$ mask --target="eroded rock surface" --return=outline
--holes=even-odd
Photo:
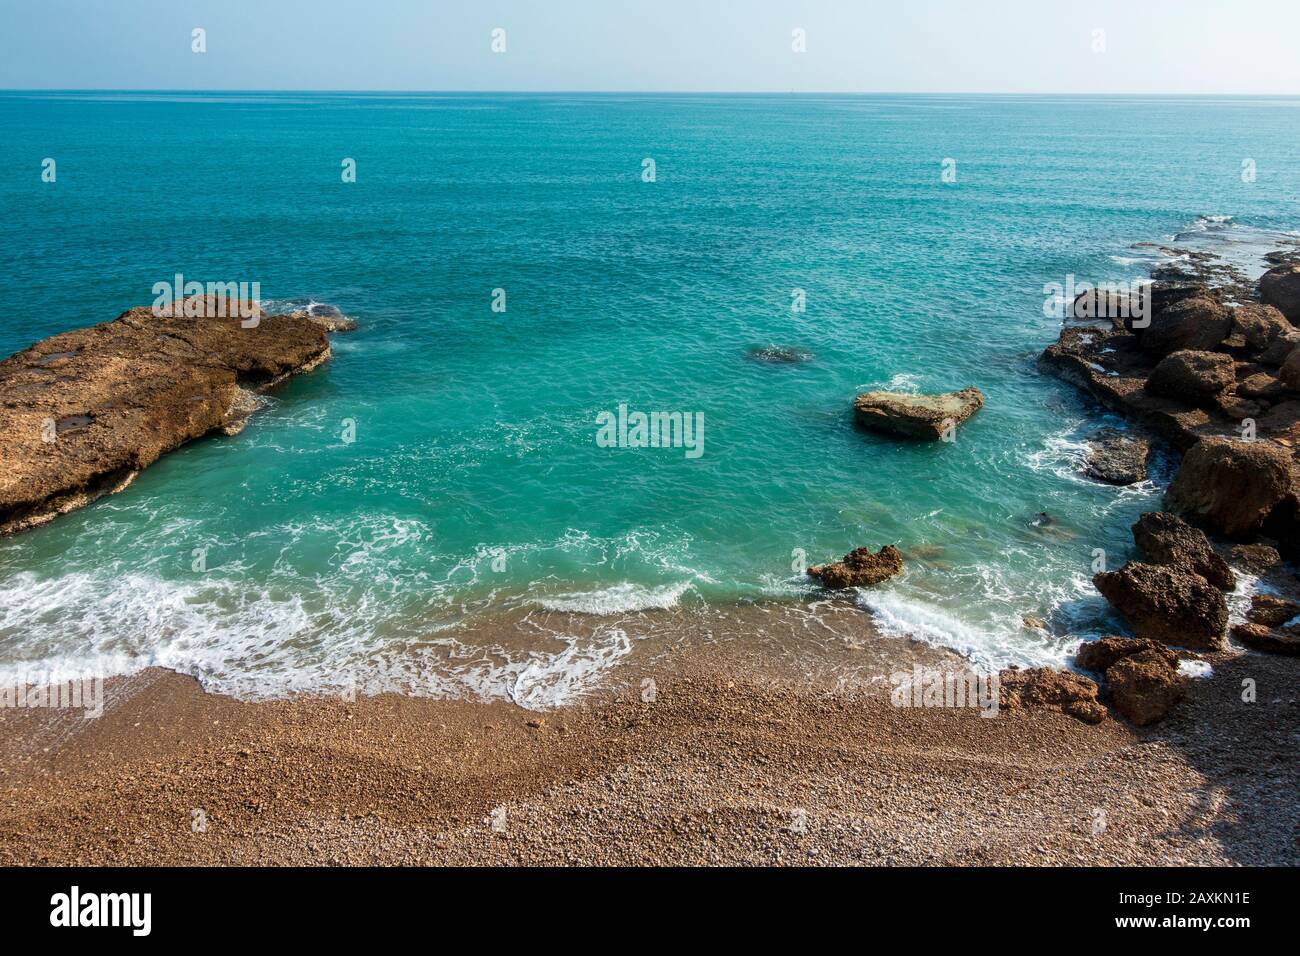
[[[1163,566],[1130,561],[1117,571],[1099,573],[1093,578],[1094,585],[1135,631],[1136,636],[1175,646],[1206,650],[1216,650],[1222,648],[1228,621],[1228,610],[1224,594],[1200,576]]]
[[[1291,454],[1285,449],[1269,442],[1206,437],[1200,440],[1185,455],[1166,498],[1173,511],[1194,515],[1213,529],[1229,537],[1238,538],[1257,532],[1272,511],[1292,491]]]
[[[854,405],[856,422],[875,431],[912,438],[935,440],[942,438],[947,427],[962,424],[983,406],[984,396],[979,389],[972,387],[953,392],[937,394],[910,394],[879,391],[864,393],[857,397]]]
[[[270,388],[292,375],[311,370],[329,358],[330,348],[324,328],[301,316],[264,316],[250,309],[253,319],[192,317],[155,313],[144,307],[129,310],[111,322],[50,337],[0,362],[0,457],[6,464],[0,476],[0,534],[27,529],[123,488],[158,457],[188,441],[213,432],[231,433],[241,428],[253,406],[250,393]]]
[[[1236,586],[1235,576],[1226,562],[1212,548],[1206,535],[1175,515],[1163,511],[1142,514],[1132,529],[1135,542],[1146,562],[1170,567],[1199,575],[1220,589],[1231,592]]]
[[[872,586],[901,573],[903,566],[902,553],[894,546],[888,544],[875,553],[866,548],[858,548],[845,555],[842,560],[808,568],[807,573],[818,580],[822,586],[831,589]]]
[[[1150,451],[1150,443],[1144,438],[1125,434],[1115,429],[1099,429],[1090,437],[1088,450],[1084,463],[1084,472],[1090,477],[1106,483],[1123,486],[1133,484],[1147,478],[1147,461]]]

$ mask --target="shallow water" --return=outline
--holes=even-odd
[[[1076,474],[1081,441],[1100,421],[1071,388],[1036,371],[1035,360],[1060,327],[1044,310],[1046,282],[1133,280],[1161,258],[1140,241],[1216,249],[1249,271],[1300,224],[1293,148],[1300,130],[1300,99],[980,97],[204,94],[0,94],[1,246],[10,251],[0,349],[7,354],[49,334],[110,319],[178,272],[201,281],[260,281],[263,299],[332,303],[359,321],[360,331],[335,337],[333,362],[275,392],[241,436],[203,440],[164,458],[123,493],[0,545],[0,676],[91,667],[124,672],[157,663],[199,676],[210,687],[254,697],[337,685],[341,673],[385,674],[409,692],[446,693],[458,674],[436,642],[497,614],[627,614],[643,608],[726,608],[739,601],[804,597],[797,565],[896,542],[909,558],[904,576],[859,598],[885,634],[911,634],[993,665],[1061,662],[1080,637],[1116,627],[1089,582],[1094,548],[1121,562],[1131,548],[1128,525],[1159,502],[1156,482],[1115,490]],[[988,402],[950,444],[905,444],[856,431],[849,414],[854,393],[874,387],[945,390],[978,385]],[[600,682],[625,654],[618,636],[573,628],[485,655],[477,687],[503,687],[525,666],[562,674],[550,703]],[[628,408],[704,414],[703,455],[676,448],[600,448],[597,415]],[[754,362],[750,351],[773,346],[807,351],[805,362]],[[57,159],[57,183],[41,182],[40,159]],[[340,182],[342,159],[356,159],[357,182]],[[941,182],[942,159],[957,160],[957,182]],[[1047,618],[1047,632],[1022,627],[1024,614]],[[1259,178],[1242,182],[1242,159],[1254,159]],[[644,158],[656,160],[656,182],[641,181]],[[493,312],[493,289],[506,290],[506,312]],[[794,289],[806,291],[806,312],[791,311]]]

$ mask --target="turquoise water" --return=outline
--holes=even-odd
[[[329,301],[360,322],[359,332],[335,337],[333,362],[277,391],[241,436],[203,440],[164,458],[123,493],[0,545],[0,670],[176,666],[218,688],[255,696],[325,686],[343,669],[405,656],[405,667],[461,624],[504,610],[537,607],[595,613],[805,595],[795,564],[895,542],[910,556],[905,576],[859,599],[889,633],[912,633],[991,663],[1060,661],[1080,636],[1114,626],[1089,583],[1094,547],[1123,560],[1133,519],[1159,501],[1154,483],[1120,491],[1076,476],[1077,443],[1097,422],[1074,390],[1037,372],[1034,359],[1060,329],[1044,312],[1044,282],[1138,278],[1148,262],[1130,246],[1185,233],[1247,243],[1300,225],[1300,101],[1293,99],[579,95],[33,94],[0,94],[0,248],[5,249],[3,353],[152,301],[151,287],[178,272],[193,280],[260,281],[263,298]],[[854,429],[852,396],[873,386],[945,390],[976,385],[988,402],[952,444],[901,444]],[[633,410],[703,412],[705,450],[597,447],[597,416],[623,403]],[[807,349],[812,360],[787,366],[755,362],[747,351],[770,344]],[[1023,614],[1047,617],[1047,633],[1021,627]],[[42,158],[57,160],[57,183],[41,182]],[[941,160],[957,160],[957,182],[941,182]],[[341,182],[342,159],[356,159],[356,183]],[[1242,182],[1242,159],[1256,160],[1258,180]],[[806,290],[806,312],[792,312],[792,289]],[[641,181],[645,157],[656,160],[656,182]],[[506,290],[506,312],[493,312],[493,289]]]

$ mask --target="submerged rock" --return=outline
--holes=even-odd
[[[233,308],[217,309],[195,298],[160,316],[147,307],[131,309],[113,321],[48,338],[0,362],[0,456],[6,464],[0,475],[0,535],[25,530],[125,487],[139,472],[169,450],[207,433],[238,430],[255,404],[249,393],[269,389],[292,375],[311,370],[329,358],[331,350],[324,330],[303,317],[265,316],[251,309],[249,321],[240,318]]]
[[[1143,513],[1132,528],[1135,543],[1146,562],[1170,567],[1199,575],[1222,590],[1231,591],[1236,587],[1235,575],[1227,564],[1212,548],[1206,535],[1175,515],[1164,512]]]
[[[1098,431],[1089,438],[1089,449],[1084,462],[1084,473],[1090,477],[1103,482],[1120,486],[1133,484],[1146,478],[1150,444],[1146,439],[1125,434],[1115,429],[1106,428]]]
[[[861,425],[876,431],[908,437],[935,440],[942,438],[946,429],[963,423],[982,407],[985,398],[978,388],[972,387],[953,392],[937,394],[910,394],[879,391],[861,394],[856,398],[854,406],[856,420]]]
[[[812,361],[814,357],[812,352],[805,349],[791,346],[769,345],[751,347],[746,355],[752,360],[770,364],[798,364]]]
[[[1108,714],[1097,698],[1098,687],[1095,682],[1077,674],[1045,668],[1002,670],[999,675],[999,706],[1010,711],[1044,709],[1056,710],[1090,724],[1101,723]]]
[[[1269,514],[1291,491],[1291,454],[1280,446],[1261,440],[1252,441],[1207,437],[1197,442],[1186,454],[1167,494],[1168,507],[1177,512],[1194,515],[1215,530],[1229,537],[1241,537],[1257,532]]]
[[[1094,576],[1093,583],[1107,600],[1131,626],[1138,637],[1151,639],[1168,645],[1215,651],[1222,647],[1228,622],[1228,610],[1224,594],[1199,575],[1157,565],[1130,561],[1117,571],[1100,573]]]
[[[807,573],[818,580],[822,586],[831,589],[872,586],[899,574],[903,568],[903,559],[900,551],[892,545],[887,545],[874,554],[867,548],[858,548],[845,555],[842,560],[808,568]]]

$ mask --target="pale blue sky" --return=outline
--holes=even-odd
[[[1021,92],[1026,93],[1300,93],[1300,0],[625,0],[16,0],[0,0],[0,88],[460,90],[596,90]],[[491,53],[490,33],[496,26],[506,29],[507,52]],[[191,53],[191,29],[207,29],[207,53]],[[791,52],[793,29],[806,30],[807,53]],[[1094,30],[1105,30],[1105,53],[1094,52]]]

